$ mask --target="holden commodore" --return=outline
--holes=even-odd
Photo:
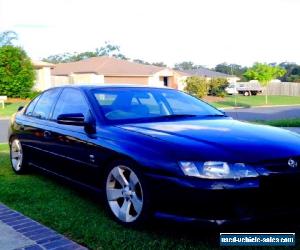
[[[290,213],[298,209],[295,194],[299,188],[300,135],[282,129],[234,120],[208,104],[183,92],[174,89],[128,85],[104,85],[102,86],[70,86],[53,88],[43,92],[13,116],[10,128],[9,140],[12,169],[18,174],[24,174],[29,167],[34,167],[97,191],[102,191],[106,206],[112,217],[119,222],[126,225],[137,225],[152,217],[171,219],[181,221],[206,221],[218,224],[252,219],[275,215],[280,211]]]

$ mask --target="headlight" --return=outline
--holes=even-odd
[[[258,173],[251,166],[247,166],[243,163],[235,163],[231,164],[226,162],[217,161],[197,162],[181,161],[183,162],[179,162],[181,169],[186,176],[190,176],[209,179],[237,179],[244,178],[257,177]]]

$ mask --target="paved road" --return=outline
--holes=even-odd
[[[0,143],[8,141],[7,140],[7,133],[9,125],[9,120],[0,120]]]
[[[286,129],[296,133],[300,134],[300,127],[293,127],[289,128],[284,128]]]
[[[287,107],[265,107],[249,108],[245,108],[228,110],[224,110],[227,114],[235,119],[242,120],[246,120],[250,121],[257,120],[274,120],[283,119],[300,118],[300,106],[291,106]]]

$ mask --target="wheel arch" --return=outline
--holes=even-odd
[[[105,177],[103,176],[105,175],[112,164],[117,161],[124,161],[132,163],[135,167],[142,168],[142,165],[135,159],[134,158],[124,154],[118,152],[114,152],[113,154],[106,159],[105,160],[105,161],[101,163],[102,166],[101,177]]]

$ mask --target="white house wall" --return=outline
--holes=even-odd
[[[38,91],[42,91],[51,87],[51,74],[50,67],[45,67],[37,69],[36,70],[36,78],[35,83],[33,89]]]
[[[160,81],[160,76],[158,75],[152,75],[154,76],[150,76],[148,79],[148,85],[150,86],[154,86],[159,87],[164,86],[163,82]]]
[[[168,69],[164,69],[164,70],[157,72],[151,76],[150,76],[148,81],[148,85],[152,86],[163,87],[164,85],[163,77],[170,77],[174,76],[174,75],[173,71]]]
[[[51,77],[52,87],[67,85],[70,84],[69,77],[70,76],[53,76]]]

